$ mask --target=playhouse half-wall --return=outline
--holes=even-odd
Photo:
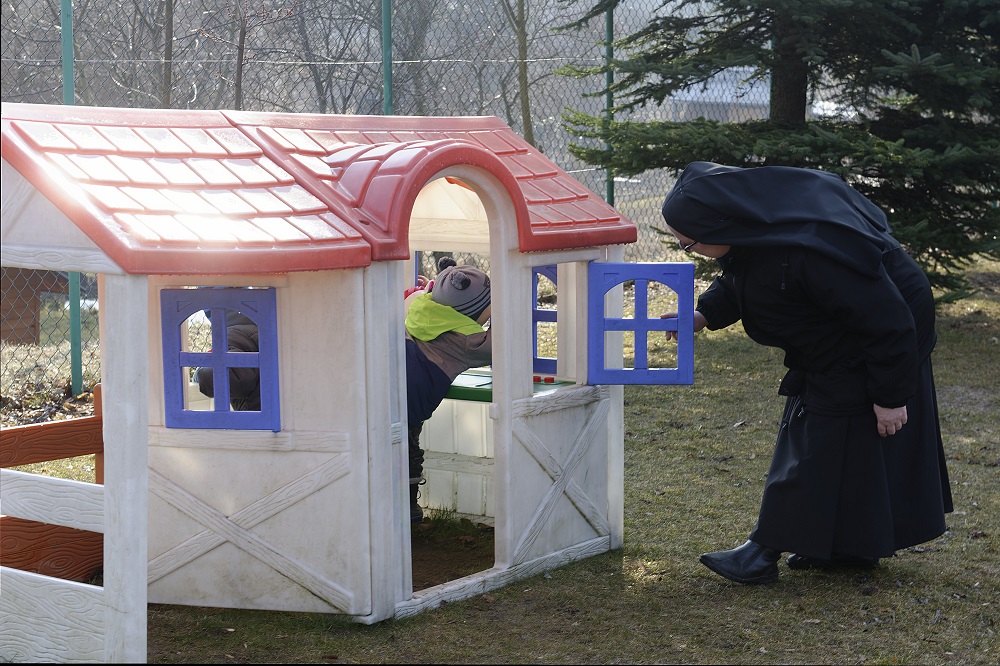
[[[381,337],[366,331],[363,313],[367,308],[389,309],[384,292],[372,298],[368,275],[385,271],[364,269],[291,273],[263,281],[276,288],[280,349],[281,431],[171,428],[165,426],[161,382],[151,382],[149,459],[150,475],[149,597],[152,602],[214,606],[344,613],[363,616],[372,613],[372,537],[369,523],[372,464],[380,457],[387,468],[390,454],[400,445],[389,438],[389,425],[400,420],[389,411],[388,390],[380,399],[369,394],[368,372],[391,372],[387,361],[372,369],[372,356],[386,356],[395,346],[385,344],[390,318]],[[388,472],[376,507],[390,523],[394,505]],[[151,294],[151,318],[159,318],[155,289],[172,285],[159,278]],[[159,330],[150,338],[151,366],[159,360]],[[382,427],[374,427],[368,420],[377,418]],[[380,349],[365,353],[368,343]]]

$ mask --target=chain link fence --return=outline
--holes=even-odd
[[[61,104],[70,85],[75,104],[132,108],[235,109],[270,112],[382,114],[390,101],[392,114],[443,116],[493,115],[500,118],[595,193],[608,193],[607,173],[574,159],[568,145],[579,140],[564,129],[561,115],[569,108],[597,116],[605,113],[604,76],[576,79],[558,73],[565,66],[592,67],[605,64],[608,24],[602,17],[579,29],[561,29],[583,14],[590,3],[555,0],[385,0],[228,0],[74,0],[71,24],[63,18],[70,0],[60,4],[46,0],[4,0],[0,24],[2,101]],[[37,301],[37,336],[4,330],[2,368],[3,394],[47,364],[69,338],[56,339],[63,327],[44,323],[49,312],[65,312],[56,303],[66,296],[25,286],[26,291],[10,294],[10,312]],[[709,119],[728,120],[767,117],[767,84],[746,89],[739,71],[645,112],[662,120]],[[627,260],[660,261],[669,256],[658,232],[660,203],[671,182],[666,172],[651,171],[613,183],[614,206],[639,226],[639,241],[627,250]],[[667,11],[659,0],[633,0],[622,3],[613,14],[611,41],[643,27],[655,11]],[[84,349],[84,375],[92,380],[99,376],[96,345]],[[391,49],[382,41],[384,6],[391,7]],[[72,35],[72,65],[64,69],[62,36]],[[383,56],[391,51],[391,89],[384,86]],[[4,269],[4,327],[8,313],[8,280]],[[29,311],[11,314],[18,322],[34,317]],[[96,325],[81,337],[96,341]]]
[[[24,410],[30,401],[40,399],[44,402],[52,391],[67,392],[71,387],[74,356],[77,360],[81,386],[90,389],[100,378],[100,356],[97,301],[97,274],[79,274],[79,297],[74,298],[70,286],[70,276],[64,272],[3,267],[0,276],[0,394],[0,410]],[[77,344],[72,343],[74,329],[80,334]]]

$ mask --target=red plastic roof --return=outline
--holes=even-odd
[[[525,252],[635,242],[636,226],[493,117],[451,117],[356,116],[111,108],[3,103],[2,109],[2,156],[128,273],[185,274],[265,273],[369,266],[372,261],[407,259],[409,215],[418,191],[441,169],[466,164],[489,170],[507,189],[516,209],[520,250]]]

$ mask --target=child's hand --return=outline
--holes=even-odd
[[[421,275],[417,275],[417,286],[422,289],[426,287],[429,282],[428,277]]]

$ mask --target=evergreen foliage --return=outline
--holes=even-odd
[[[676,173],[689,162],[703,160],[739,166],[789,165],[837,172],[887,212],[896,235],[927,271],[933,283],[957,297],[967,292],[960,271],[979,253],[1000,257],[1000,6],[999,0],[667,0],[648,24],[614,44],[618,57],[610,62],[616,106],[613,119],[571,110],[564,115],[564,125],[580,139],[570,149],[579,158],[625,176],[663,167]],[[730,123],[702,118],[686,122],[667,122],[656,110],[674,94],[694,91],[717,75],[736,67],[748,72],[746,82],[770,83],[770,106],[768,118]],[[579,24],[621,4],[622,0],[596,2]],[[836,112],[822,116],[809,113],[817,99],[832,103]],[[563,71],[567,75],[585,76],[607,71],[599,67]]]

